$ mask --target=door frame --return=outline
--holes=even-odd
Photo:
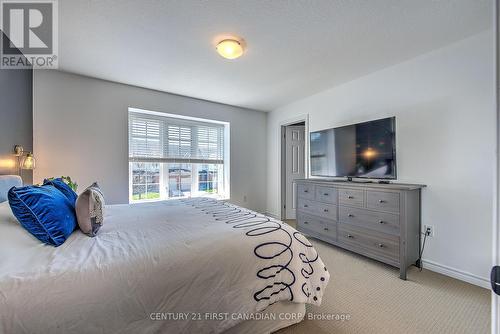
[[[286,196],[286,184],[285,180],[286,176],[286,162],[284,159],[286,150],[285,131],[286,126],[292,125],[297,123],[304,122],[305,127],[304,129],[305,133],[304,154],[304,174],[305,178],[309,178],[309,114],[304,114],[281,121],[278,125],[278,131],[280,147],[280,153],[279,157],[280,159],[278,171],[278,202],[280,206],[280,219],[284,220],[286,216],[285,210]]]
[[[500,7],[499,0],[495,0],[493,13],[494,25],[494,38],[493,36],[494,49],[495,83],[495,95],[496,123],[495,161],[494,177],[493,202],[492,240],[492,266],[500,265],[500,207],[499,203],[500,185],[500,113]],[[500,297],[491,290],[491,333],[496,334],[500,333]]]

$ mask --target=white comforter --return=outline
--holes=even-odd
[[[90,238],[78,231],[74,232],[66,242],[58,248],[42,245],[20,227],[6,205],[0,205],[0,333],[152,333],[219,333],[244,320],[238,314],[248,314],[263,310],[272,303],[284,300],[300,303],[320,304],[322,295],[329,279],[329,273],[314,249],[301,234],[289,226],[243,208],[212,200],[197,200],[160,202],[144,204],[107,206],[104,224],[96,238]],[[220,315],[214,320],[206,313],[216,312]]]

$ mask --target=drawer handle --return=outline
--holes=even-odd
[[[384,244],[380,243],[378,245],[379,248],[383,248],[386,246]]]
[[[350,195],[346,197],[349,199],[353,199],[355,197],[351,195]]]
[[[310,192],[308,190],[304,190],[305,194],[306,193]]]
[[[304,224],[309,224],[309,222],[305,221],[304,220]]]
[[[351,239],[355,237],[350,234],[347,234],[347,238],[351,238]]]
[[[327,209],[322,210],[325,212],[326,212],[330,211]]]
[[[304,207],[307,208],[309,206],[306,204],[304,204]]]
[[[329,196],[329,194],[328,193],[324,193],[324,196]]]
[[[326,231],[330,230],[326,227],[323,229]]]
[[[352,214],[348,214],[348,217],[354,217],[354,215]]]
[[[380,203],[384,203],[387,201],[380,199],[382,200],[377,201]]]
[[[380,219],[379,224],[385,224],[386,222],[382,220],[381,221]]]

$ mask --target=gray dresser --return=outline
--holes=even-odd
[[[413,264],[420,266],[418,262],[420,248],[421,192],[424,185],[402,184],[393,183],[389,184],[347,182],[337,181],[325,181],[318,179],[296,180],[297,186],[297,229],[306,234],[343,248],[400,268],[400,279],[406,279],[406,268]]]

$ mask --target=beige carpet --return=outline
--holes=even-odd
[[[420,333],[475,333],[490,333],[490,292],[485,289],[426,270],[420,271],[414,267],[410,269],[407,281],[399,280],[397,269],[310,238],[329,270],[331,278],[320,307],[308,306],[306,311],[317,314],[348,314],[351,318],[345,321],[335,320],[305,320],[298,324],[278,331],[279,334],[298,333],[314,334],[333,333]]]

